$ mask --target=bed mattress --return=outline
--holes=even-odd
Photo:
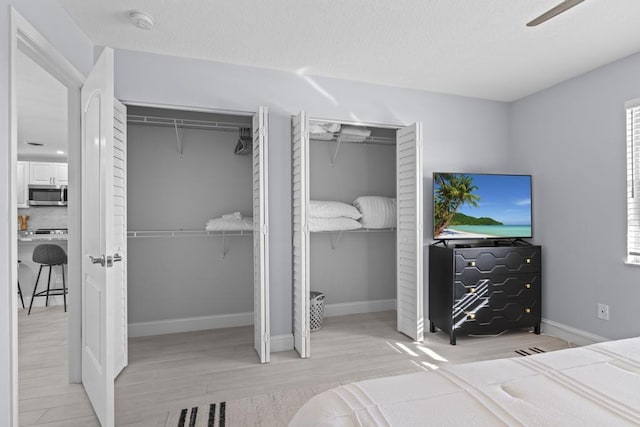
[[[611,426],[640,425],[640,338],[632,338],[530,356],[446,366],[434,371],[369,380],[337,387],[313,397],[297,413],[291,422],[290,426],[496,426]]]

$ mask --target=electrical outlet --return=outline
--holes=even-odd
[[[609,307],[607,304],[603,304],[599,303],[597,307],[598,312],[597,314],[598,318],[605,320],[609,320]]]

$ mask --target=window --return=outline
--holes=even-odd
[[[627,144],[627,259],[627,263],[636,264],[640,265],[640,98],[626,102]]]

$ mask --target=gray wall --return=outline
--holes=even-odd
[[[239,211],[248,216],[252,216],[252,156],[236,156],[233,152],[238,136],[238,132],[186,129],[179,130],[184,149],[182,158],[178,155],[175,129],[170,127],[128,125],[128,230],[203,230],[208,219],[232,212]],[[129,319],[131,323],[236,313],[253,312],[253,238],[249,236],[227,237],[228,255],[223,259],[222,237],[186,237],[128,238],[128,261]]]
[[[14,232],[15,213],[9,209],[13,184],[12,167],[11,163],[15,156],[10,149],[10,136],[9,121],[10,113],[9,90],[10,60],[9,56],[10,20],[10,6],[13,6],[29,21],[79,70],[86,73],[92,66],[92,44],[58,3],[53,1],[39,2],[24,0],[0,0],[0,25],[2,36],[0,40],[0,110],[0,148],[0,192],[2,199],[0,205],[0,263],[0,335],[0,425],[11,425],[12,421],[10,416],[11,408],[14,404],[11,393],[12,381],[12,346],[8,345],[13,339],[11,329],[12,325],[11,318],[13,314],[9,308],[9,301],[14,298],[8,285],[10,269],[15,268],[10,262],[11,245],[15,244]]]
[[[534,238],[536,242],[543,245],[543,317],[558,322],[608,338],[630,337],[640,335],[640,314],[636,302],[640,296],[639,267],[624,264],[626,244],[626,146],[625,101],[640,97],[640,55],[634,55],[568,81],[514,103],[510,110],[511,159],[515,171],[533,173]],[[605,321],[597,318],[597,303],[610,304],[610,321]]]
[[[269,189],[270,193],[271,273],[270,282],[271,334],[291,334],[291,234],[290,209],[290,116],[303,109],[312,117],[394,124],[408,124],[420,120],[424,125],[424,174],[428,178],[433,170],[455,170],[500,171],[506,168],[508,157],[508,105],[503,103],[326,78],[313,78],[287,72],[145,53],[116,50],[116,96],[123,101],[244,111],[255,111],[261,104],[270,107],[270,164]],[[431,211],[425,208],[425,237],[430,238]],[[425,205],[430,207],[430,179],[425,178]]]
[[[375,233],[345,233],[338,239],[338,233],[312,233],[310,251],[310,288],[325,293],[327,304],[389,299],[395,298],[396,285],[395,268],[396,259],[395,248],[395,232]],[[335,150],[337,144],[324,141],[311,140],[309,153],[310,195],[312,200],[334,200],[351,204],[358,196],[376,196],[395,197],[396,189],[396,165],[395,146],[367,145],[342,143],[333,167],[330,162],[330,149]]]

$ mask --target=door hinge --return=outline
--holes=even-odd
[[[264,342],[267,343],[268,343],[270,339],[270,335],[268,333],[264,333],[263,338]]]

